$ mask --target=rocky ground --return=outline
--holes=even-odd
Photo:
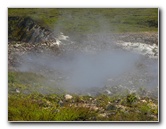
[[[159,42],[158,41],[158,33],[156,32],[138,32],[136,33],[127,33],[117,34],[118,36],[117,35],[117,40],[119,40],[123,42],[129,42],[136,43],[134,42],[145,43],[151,45],[156,44],[157,46]]]
[[[132,48],[139,50],[143,53],[150,53],[150,55],[155,55],[153,56],[158,57],[158,34],[154,32],[143,32],[141,33],[128,33],[118,34],[114,34],[110,36],[117,45],[121,46],[125,49],[134,49]],[[17,57],[26,53],[30,52],[41,53],[44,51],[53,51],[56,53],[60,52],[60,50],[63,51],[63,49],[61,49],[64,46],[63,41],[67,40],[68,36],[64,36],[63,33],[56,39],[58,41],[48,41],[36,43],[29,43],[21,41],[9,41],[8,46],[8,55],[9,67],[15,65],[21,61],[16,61],[18,60]],[[59,41],[60,42],[62,42],[61,46],[60,44]],[[65,45],[67,45],[71,43],[67,42],[69,43]]]
[[[138,33],[126,34],[122,35],[124,34],[117,36],[119,37],[118,41],[119,40],[117,44],[122,47],[122,48],[127,50],[136,52],[143,55],[147,56],[151,58],[158,58],[158,34],[156,33],[150,32],[152,33],[146,32],[142,33]]]
[[[112,92],[120,91],[122,86],[120,85],[111,89],[107,88],[99,89],[96,95],[94,96],[88,93],[88,95],[82,94],[83,95],[71,94],[66,93],[58,97],[52,97],[52,95],[44,95],[40,94],[35,97],[32,95],[23,95],[23,90],[27,86],[26,82],[25,85],[17,82],[18,83],[9,83],[9,89],[15,90],[15,92],[12,91],[9,95],[9,121],[17,120],[30,121],[36,120],[69,121],[83,121],[81,120],[90,121],[158,121],[158,94],[154,98],[154,93],[146,91],[146,89],[142,88],[139,89],[139,94],[135,94],[135,91],[131,91],[123,88],[122,92],[126,91],[124,96],[120,96],[119,92],[116,92],[119,94],[112,94]],[[8,61],[9,71],[18,71],[17,67],[22,63],[22,56],[30,53],[37,54],[41,54],[47,52],[52,52],[57,56],[62,54],[66,50],[65,48],[67,43],[72,43],[68,41],[68,37],[62,34],[60,34],[56,41],[52,42],[30,43],[25,42],[21,41],[10,41],[8,45]],[[130,51],[135,51],[147,54],[147,52],[150,56],[154,56],[156,60],[158,57],[158,33],[153,33],[147,32],[145,33],[132,33],[118,34],[114,34],[114,41],[116,41],[117,46]],[[33,110],[37,111],[41,113],[39,119],[35,111],[32,115],[33,112],[27,109],[26,105],[20,104],[22,100],[20,98],[24,96],[25,101],[31,105],[33,105],[28,109],[34,108]],[[26,112],[30,114],[35,117],[30,117],[26,114],[23,116],[21,112],[20,112],[23,108],[25,113]],[[15,103],[18,103],[19,107],[12,103],[12,99],[15,99]],[[45,118],[44,112],[50,114],[52,114]],[[15,111],[18,110],[19,114],[15,115]],[[36,105],[38,107],[32,107]]]

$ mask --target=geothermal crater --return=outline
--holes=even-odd
[[[134,34],[114,34],[102,32],[100,33],[83,35],[76,39],[77,35],[69,36],[64,35],[62,32],[54,33],[40,26],[29,18],[25,19],[21,19],[16,17],[12,17],[11,20],[19,21],[16,27],[19,31],[15,33],[15,30],[9,26],[10,31],[9,36],[9,70],[24,72],[32,72],[40,74],[48,78],[48,82],[52,82],[55,87],[61,87],[65,89],[69,92],[77,93],[81,93],[96,94],[100,92],[105,93],[111,95],[115,93],[123,92],[127,90],[131,92],[137,92],[138,89],[143,87],[152,92],[148,92],[150,95],[154,90],[153,96],[157,97],[158,93],[158,70],[158,48],[157,37],[156,33]],[[20,37],[15,38],[15,35],[20,35]]]

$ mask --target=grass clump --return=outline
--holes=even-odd
[[[134,93],[127,95],[126,99],[127,103],[127,104],[131,105],[138,100],[137,99],[137,98],[135,93]]]

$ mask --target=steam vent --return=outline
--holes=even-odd
[[[159,122],[159,62],[160,52],[159,48],[160,44],[158,40],[159,35],[158,30],[158,8],[106,8],[80,8],[82,9],[72,8],[8,8],[8,121],[11,122],[51,122],[111,122]]]

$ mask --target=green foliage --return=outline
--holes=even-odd
[[[64,92],[63,88],[61,88],[61,89],[57,87],[55,82],[52,82],[48,81],[48,79],[43,76],[42,75],[30,72],[8,72],[8,81],[9,93],[14,93],[17,88],[21,90],[22,93],[24,93],[28,94],[33,92],[37,92],[36,91],[43,94],[62,93]]]
[[[9,100],[8,115],[8,119],[11,121],[77,121],[92,120],[95,116],[96,115],[95,111],[92,111],[87,108],[79,107],[71,107],[67,105],[63,107],[58,107],[58,101],[56,101],[56,100],[58,96],[54,97],[55,101],[50,101],[47,99],[52,98],[53,95],[50,95],[50,97],[41,95],[42,94],[38,94],[24,95],[20,94],[18,95],[9,95]]]
[[[127,95],[126,100],[129,105],[130,105],[137,101],[137,98],[135,93],[134,93]]]
[[[79,33],[92,33],[100,31],[107,30],[113,32],[130,32],[137,31],[135,32],[142,31],[157,31],[158,29],[158,9],[156,8],[124,8],[99,9],[87,9],[89,8],[83,9],[49,9],[43,8],[45,9],[39,8],[38,9],[32,8],[34,9],[22,8],[19,9],[15,8],[9,8],[8,11],[8,15],[11,16],[26,16],[30,17],[39,23],[40,25],[50,29],[54,29],[62,31],[69,34],[74,33],[72,32]],[[104,25],[107,25],[107,28],[104,27]]]
[[[150,112],[150,109],[147,104],[142,104],[140,107],[140,109],[141,113],[146,114]]]
[[[88,109],[89,108],[78,107],[80,108],[76,107],[67,107],[63,108],[56,114],[55,119],[57,121],[84,121],[93,120],[93,118],[94,118],[96,114],[95,112]]]
[[[44,26],[50,28],[54,27],[54,25],[56,22],[59,15],[58,10],[59,9],[54,9],[38,8],[28,8],[30,9],[26,8],[9,8],[8,11],[8,15],[11,16],[27,17],[30,17],[36,21],[42,26]]]
[[[27,95],[23,94],[9,94],[8,105],[8,117],[9,121],[157,121],[158,112],[158,108],[154,102],[150,101],[146,103],[139,101],[138,102],[134,107],[127,104],[120,105],[123,108],[119,108],[118,104],[113,103],[107,104],[107,103],[111,98],[104,96],[105,95],[96,96],[93,101],[96,100],[97,102],[96,107],[101,108],[102,106],[103,111],[98,111],[90,109],[90,107],[77,106],[75,106],[81,102],[77,101],[79,102],[68,102],[62,101],[66,104],[60,106],[59,101],[63,100],[62,95],[52,94],[48,95],[44,95],[37,93]],[[107,115],[103,117],[99,115],[101,113],[106,113]],[[90,103],[91,101],[87,99],[87,103]],[[85,101],[83,96],[81,99]],[[105,102],[106,104],[103,103]]]
[[[9,72],[8,75],[8,83],[15,83],[16,81],[15,75],[14,72]]]
[[[21,95],[10,95],[9,98],[8,115],[8,119],[11,121],[42,121],[46,121],[53,120],[53,118],[55,114],[52,113],[50,105],[47,102],[43,97],[41,94],[32,94],[27,96],[19,94]],[[56,109],[56,104],[54,103],[53,102],[52,107],[55,106]],[[50,109],[51,110],[47,110],[45,109],[46,107]]]
[[[14,83],[15,82],[16,83],[29,84],[33,84],[34,82],[38,83],[36,82],[41,82],[42,84],[42,80],[46,79],[41,75],[35,74],[37,73],[27,72],[8,72],[8,82],[11,83],[11,82]]]

